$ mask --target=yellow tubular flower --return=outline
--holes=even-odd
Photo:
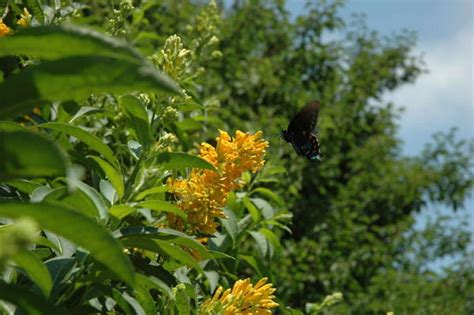
[[[2,19],[0,19],[0,37],[1,37],[5,36],[9,34],[11,30],[10,29],[7,25],[3,23]]]
[[[188,214],[188,229],[192,232],[201,232],[207,234],[213,234],[218,226],[216,219],[225,217],[224,213],[221,208],[226,204],[228,192],[241,188],[243,184],[240,180],[242,173],[249,170],[255,173],[263,167],[265,153],[269,143],[261,138],[262,132],[258,132],[253,135],[238,131],[233,139],[227,132],[220,130],[219,135],[216,139],[217,143],[215,147],[207,143],[202,143],[200,147],[200,157],[212,164],[218,171],[198,169],[193,169],[188,179],[168,179],[169,192],[175,194],[178,200],[176,205]],[[181,230],[185,229],[184,223],[180,218],[169,214],[169,222],[172,227]]]
[[[226,315],[237,314],[248,315],[253,314],[257,315],[262,314],[272,314],[271,309],[277,307],[277,303],[272,300],[276,297],[273,294],[276,289],[272,287],[272,284],[266,284],[267,278],[261,278],[254,287],[248,278],[243,280],[238,280],[234,285],[232,289],[227,289],[224,293],[222,287],[219,287],[216,291],[213,297],[205,301],[200,308],[200,314],[222,314]]]

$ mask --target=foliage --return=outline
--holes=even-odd
[[[309,4],[304,15],[292,19],[283,1],[235,1],[229,6],[193,1],[65,1],[0,1],[0,118],[0,219],[0,245],[0,272],[0,304],[0,311],[13,314],[15,306],[29,313],[73,313],[150,314],[231,313],[245,305],[267,314],[278,305],[280,313],[376,314],[471,313],[474,281],[466,227],[452,228],[443,216],[420,231],[414,228],[414,216],[424,208],[443,203],[459,210],[472,188],[472,143],[456,139],[455,131],[438,135],[419,157],[401,157],[396,121],[399,114],[393,105],[381,102],[383,93],[413,82],[425,70],[421,59],[413,53],[414,35],[405,31],[384,39],[366,27],[362,18],[347,24],[338,13],[343,1],[325,1]],[[281,127],[300,108],[311,99],[319,99],[323,105],[318,126],[323,158],[321,164],[304,162],[278,139]],[[459,258],[449,269],[439,274],[430,269],[430,262],[448,256]]]

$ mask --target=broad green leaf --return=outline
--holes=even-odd
[[[49,123],[42,124],[37,127],[51,129],[59,132],[63,132],[67,134],[76,138],[84,143],[89,146],[89,148],[99,153],[109,162],[116,168],[119,168],[119,164],[112,150],[100,139],[96,136],[79,127],[61,123],[51,122]]]
[[[233,211],[228,209],[229,208],[224,208],[224,212],[226,216],[226,218],[221,219],[222,224],[230,236],[232,240],[232,243],[235,244],[238,232],[238,228],[237,221],[236,217]]]
[[[14,132],[0,132],[0,179],[15,178],[21,177],[26,178],[30,177],[63,176],[66,174],[66,160],[64,155],[60,149],[50,140],[39,134],[27,131],[16,131]]]
[[[270,219],[274,217],[276,211],[275,210],[266,200],[259,198],[250,198],[254,205],[260,210],[262,214],[265,219]]]
[[[189,168],[196,168],[207,169],[217,171],[214,166],[202,158],[185,153],[179,152],[163,152],[158,154],[155,158],[155,162],[161,165],[162,168],[166,170],[171,170]]]
[[[113,185],[120,199],[123,197],[124,191],[125,190],[124,185],[123,179],[121,173],[106,161],[96,156],[88,156],[88,158],[90,158],[94,160],[101,168],[102,169],[112,185]]]
[[[13,284],[8,284],[1,280],[0,281],[0,300],[4,300],[18,306],[18,308],[25,312],[26,314],[31,315],[42,315],[46,314],[51,315],[64,315],[68,313],[59,309],[55,306],[42,297],[37,295],[33,293],[29,290],[18,286]]]
[[[278,195],[274,192],[267,188],[259,187],[253,190],[252,190],[251,194],[256,193],[260,194],[271,199],[276,202],[278,206],[283,207],[285,206],[285,203],[283,199]]]
[[[258,232],[264,235],[268,242],[277,252],[281,252],[283,248],[277,236],[272,231],[267,228],[262,228],[258,230],[260,231]]]
[[[125,204],[121,204],[119,205],[115,205],[110,208],[109,208],[108,212],[113,216],[120,220],[132,213],[136,212],[136,208],[133,207]]]
[[[142,306],[135,298],[131,296],[130,296],[126,291],[121,293],[122,297],[128,302],[133,309],[134,310],[134,314],[139,315],[147,315],[145,312],[145,311]]]
[[[27,128],[26,128],[19,124],[11,121],[0,121],[0,131],[27,131]]]
[[[107,36],[96,31],[85,28],[72,25],[51,25],[47,26],[32,27],[21,30],[12,36],[4,37],[0,38],[0,55],[31,55],[37,58],[49,60],[75,56],[105,56],[137,63],[142,62],[143,57],[127,43]]]
[[[115,236],[128,244],[136,240],[151,239],[156,239],[176,244],[181,246],[190,248],[195,250],[204,258],[210,258],[213,254],[208,251],[204,246],[195,239],[183,233],[174,230],[161,228],[147,227],[126,227],[128,228],[123,228],[115,232]]]
[[[129,119],[130,125],[135,132],[137,139],[143,146],[147,147],[149,143],[150,137],[150,126],[147,112],[144,106],[140,100],[136,97],[132,95],[126,95],[119,98],[119,103],[124,110],[125,114]]]
[[[48,270],[46,267],[38,257],[30,251],[23,249],[16,253],[13,257],[13,261],[28,274],[28,275],[38,286],[46,297],[48,297],[52,287],[52,280]]]
[[[187,216],[185,212],[179,208],[170,203],[166,201],[156,200],[145,200],[147,201],[138,202],[137,207],[146,208],[155,211],[171,213],[176,215],[180,217],[185,220],[187,220]]]
[[[169,92],[180,93],[176,84],[159,72],[151,64],[138,64],[109,57],[91,56],[77,56],[51,61],[45,61],[38,65],[28,67],[19,73],[11,76],[0,84],[0,117],[11,116],[26,112],[34,107],[50,101],[83,100],[91,94],[110,93],[125,93],[138,91],[151,92],[164,90]]]
[[[256,223],[258,223],[260,219],[260,213],[259,211],[250,199],[246,195],[242,200],[243,203],[246,208],[249,212],[251,216],[253,221]]]
[[[263,235],[259,232],[253,231],[249,231],[249,232],[256,242],[257,246],[262,257],[265,257],[269,250],[269,246],[267,241],[264,235]]]
[[[80,189],[76,189],[72,192],[68,187],[65,186],[56,188],[46,194],[42,200],[46,202],[59,202],[83,214],[93,218],[100,218],[100,213],[98,208],[92,199],[84,192]]]
[[[169,188],[165,185],[166,186],[159,186],[150,188],[139,193],[134,199],[137,200],[141,200],[145,198],[145,197],[149,195],[156,194],[160,193],[167,192]]]
[[[135,296],[137,300],[143,308],[146,314],[155,314],[157,313],[153,298],[149,291],[152,289],[157,289],[156,284],[145,276],[140,274],[136,274],[136,283]]]
[[[121,240],[125,247],[129,247],[138,248],[158,253],[164,256],[172,258],[178,261],[183,265],[187,265],[194,268],[200,272],[202,272],[202,269],[197,262],[194,257],[177,245],[173,244],[168,240],[163,240],[155,239],[144,236],[129,236],[122,239]]]
[[[16,202],[2,202],[0,205],[0,217],[18,218],[23,217],[31,217],[44,229],[57,233],[69,239],[78,245],[89,251],[91,256],[108,268],[118,277],[129,284],[133,284],[134,280],[134,270],[129,260],[122,252],[123,248],[118,241],[114,239],[108,231],[94,220],[66,207],[44,203],[31,204]]]
[[[68,286],[67,280],[75,267],[78,263],[78,260],[74,257],[68,257],[58,256],[48,260],[44,263],[52,277],[53,283],[53,287],[52,291],[50,295],[50,299],[55,298],[62,291]]]
[[[261,261],[256,259],[255,257],[247,255],[239,255],[238,258],[242,259],[246,262],[257,272],[259,277],[263,277],[264,275],[263,271],[264,269],[264,268],[261,263]]]
[[[13,187],[21,192],[28,194],[30,194],[36,189],[42,186],[41,184],[32,181],[21,179],[13,179],[15,180],[11,180],[4,182],[4,183],[12,187]]]
[[[58,252],[60,252],[60,248],[55,244],[48,239],[48,238],[41,236],[40,236],[36,239],[35,243],[38,245],[41,245],[47,247],[48,247]]]
[[[175,304],[179,315],[190,315],[191,313],[190,301],[189,298],[183,289],[178,288],[175,293]]]
[[[155,240],[158,245],[162,250],[164,252],[170,257],[190,267],[192,267],[201,273],[203,273],[203,271],[201,267],[193,256],[184,250],[180,247],[169,243],[165,241]]]

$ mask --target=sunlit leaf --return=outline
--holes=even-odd
[[[120,200],[123,196],[125,190],[122,176],[119,171],[106,161],[96,156],[88,156],[88,158],[90,158],[94,160],[101,168],[115,189]]]
[[[146,208],[154,211],[171,213],[176,215],[180,217],[185,220],[187,220],[187,216],[185,212],[179,208],[175,206],[169,202],[160,200],[145,200],[147,201],[138,202],[137,207]]]

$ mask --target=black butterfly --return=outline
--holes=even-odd
[[[320,160],[320,150],[319,143],[316,136],[313,132],[317,121],[320,104],[318,101],[312,101],[307,104],[290,122],[287,130],[282,130],[282,136],[285,141],[292,144],[298,155],[305,156],[310,160]]]

